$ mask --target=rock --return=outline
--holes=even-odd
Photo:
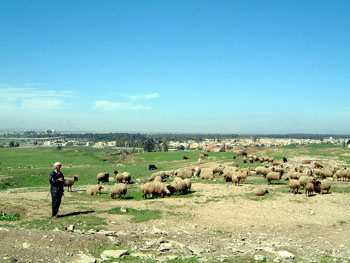
[[[23,244],[23,248],[25,248],[25,249],[30,247],[32,245],[30,243],[24,242]]]
[[[159,247],[159,251],[166,251],[170,250],[174,248],[172,244],[170,243],[162,243]]]
[[[161,237],[157,242],[157,244],[165,243],[169,243],[169,241],[163,237]]]
[[[204,250],[198,247],[191,245],[187,248],[193,253],[193,254],[198,255],[202,254],[204,251]]]
[[[266,259],[267,258],[262,255],[255,255],[254,258],[255,261],[265,261]]]
[[[100,233],[105,235],[106,236],[111,236],[118,237],[118,233],[114,231],[100,231]]]
[[[96,263],[97,261],[97,259],[96,259],[90,255],[81,254],[77,255],[77,258],[70,262],[73,263]]]
[[[103,261],[104,260],[105,260],[113,258],[119,258],[123,256],[123,255],[127,255],[130,253],[126,250],[107,250],[105,251],[100,255]]]
[[[132,256],[135,257],[141,258],[145,260],[152,259],[154,258],[154,255],[150,254],[137,253],[133,253]]]
[[[120,241],[113,236],[108,236],[108,237],[111,241],[113,245],[119,246],[121,243]]]
[[[153,227],[153,233],[156,234],[163,234],[167,235],[167,232],[161,230],[157,228]]]
[[[279,251],[277,252],[278,256],[279,256],[285,259],[294,259],[295,257],[295,255],[287,251]]]
[[[155,243],[151,241],[147,241],[146,243],[146,247],[149,248],[150,248],[156,245]]]

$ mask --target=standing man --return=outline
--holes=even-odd
[[[61,202],[62,197],[64,193],[64,176],[62,172],[60,170],[62,166],[61,162],[56,162],[54,165],[55,170],[51,172],[49,180],[51,185],[52,206],[52,215],[54,219],[58,219],[58,212]]]

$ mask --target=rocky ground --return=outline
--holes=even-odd
[[[136,201],[132,200],[100,201],[102,200],[82,201],[71,199],[72,193],[66,193],[59,213],[67,215],[54,221],[47,219],[51,208],[46,192],[41,189],[8,190],[1,192],[1,206],[9,212],[19,211],[23,217],[20,221],[6,222],[0,221],[0,262],[93,262],[107,260],[112,257],[115,262],[154,262],[161,261],[186,262],[186,259],[195,258],[201,262],[245,262],[246,259],[259,261],[278,262],[350,262],[350,195],[345,192],[334,192],[327,194],[306,197],[303,190],[301,194],[294,195],[289,193],[285,184],[263,185],[271,192],[265,197],[254,197],[252,191],[257,185],[249,183],[238,186],[230,184],[215,183],[209,184],[196,180],[192,186],[193,194],[189,197],[170,198]],[[133,222],[127,212],[131,208],[141,210],[162,210],[161,218],[138,223]],[[59,228],[52,230],[29,229],[27,222],[35,221],[46,217],[42,224],[62,224],[66,229]],[[108,223],[88,229],[80,229],[85,219],[90,216],[102,218]],[[116,214],[98,213],[93,211],[110,209],[117,206],[126,213]],[[346,182],[333,182],[333,187],[348,188],[350,183]],[[86,186],[74,190],[85,190]]]

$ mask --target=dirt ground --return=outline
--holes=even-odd
[[[144,260],[167,261],[172,259],[196,257],[204,262],[231,262],[232,258],[243,259],[247,258],[272,262],[283,262],[287,261],[304,262],[350,262],[350,194],[335,192],[328,194],[318,194],[307,198],[303,190],[298,194],[288,193],[286,184],[262,185],[271,192],[265,197],[254,197],[252,192],[256,185],[246,183],[236,187],[232,183],[221,184],[210,184],[195,180],[192,185],[193,197],[186,197],[157,199],[137,201],[129,200],[118,200],[110,202],[95,201],[87,203],[67,202],[63,199],[60,214],[73,213],[71,218],[76,226],[79,222],[74,222],[74,212],[83,210],[82,205],[96,210],[109,209],[118,206],[127,208],[161,210],[163,218],[139,223],[133,223],[130,216],[106,214],[98,215],[104,217],[108,223],[105,227],[107,231],[92,230],[88,231],[51,231],[22,229],[17,220],[7,227],[0,228],[0,262],[79,262],[80,254],[89,255],[99,252],[96,244],[102,248],[115,249],[126,249],[137,262]],[[49,215],[51,207],[47,199],[47,191],[24,190],[19,191],[9,190],[1,192],[1,202],[14,210],[8,212],[21,212],[25,220],[34,220]],[[350,186],[349,182],[333,182],[334,186],[346,188]],[[288,251],[295,259],[284,259],[281,251]],[[83,186],[74,190],[84,190]],[[65,193],[67,198],[72,193]]]

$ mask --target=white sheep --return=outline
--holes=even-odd
[[[127,188],[126,184],[122,183],[118,183],[120,184],[115,184],[111,192],[111,197],[112,199],[116,199],[116,195],[118,195],[120,199],[121,197],[125,198],[127,192]]]

